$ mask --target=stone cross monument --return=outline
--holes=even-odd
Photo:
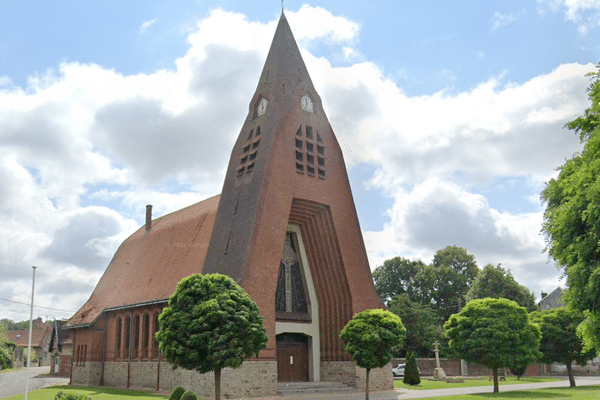
[[[436,366],[434,370],[433,379],[446,380],[446,376],[445,371],[441,367],[439,357],[439,342],[437,341],[433,343],[434,347],[435,357],[435,362]]]

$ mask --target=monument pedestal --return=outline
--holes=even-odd
[[[445,380],[447,377],[443,368],[439,367],[434,369],[433,378],[436,380]]]

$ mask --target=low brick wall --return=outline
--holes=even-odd
[[[479,364],[467,362],[467,372],[461,375],[460,361],[451,359],[441,358],[440,364],[447,376],[485,376],[492,375],[492,370]],[[538,363],[531,363],[526,370],[523,376],[538,376],[550,374],[561,375],[567,375],[566,366],[558,364],[548,365]],[[432,376],[435,368],[435,359],[431,358],[420,358],[416,360],[422,376]],[[573,366],[574,373],[578,375],[600,375],[600,364],[590,362],[586,367]],[[404,358],[392,359],[392,365],[395,366],[406,362]]]

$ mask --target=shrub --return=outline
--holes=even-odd
[[[198,400],[196,395],[193,391],[189,390],[187,390],[182,396],[180,400]]]
[[[180,400],[185,392],[186,392],[186,389],[182,386],[177,386],[172,392],[168,400]]]
[[[417,385],[421,382],[418,368],[417,366],[415,354],[412,352],[407,352],[405,369],[404,374],[403,383],[410,385]]]
[[[55,396],[55,400],[91,400],[91,397],[89,397],[82,393],[76,392],[67,392],[59,391]]]

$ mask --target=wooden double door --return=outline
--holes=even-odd
[[[278,381],[283,382],[304,382],[309,380],[308,345],[308,337],[302,334],[290,333],[284,333],[276,336],[277,352]]]

